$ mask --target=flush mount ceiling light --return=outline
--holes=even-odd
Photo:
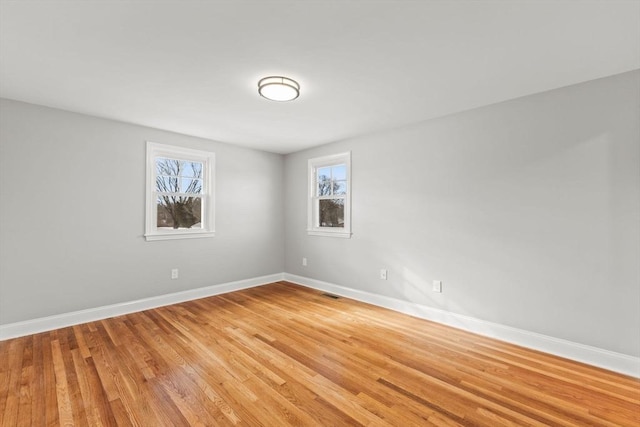
[[[296,99],[299,95],[300,85],[295,81],[286,77],[276,76],[269,76],[261,79],[258,83],[258,91],[261,96],[267,99],[275,101],[290,101]]]

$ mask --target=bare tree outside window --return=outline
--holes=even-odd
[[[327,200],[320,200],[319,213],[319,222],[321,227],[344,227],[344,201],[340,199],[334,200],[329,199]]]
[[[346,165],[336,165],[334,166],[319,168],[317,174],[317,196],[319,197],[318,222],[320,227],[344,227],[344,197],[346,190]]]
[[[198,162],[190,162],[176,159],[164,158],[156,158],[157,228],[200,228],[202,216],[203,164]]]
[[[307,231],[308,235],[345,238],[351,238],[351,152],[343,153],[308,159],[308,202]]]

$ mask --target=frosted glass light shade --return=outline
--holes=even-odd
[[[267,99],[275,101],[290,101],[296,99],[299,95],[300,85],[295,81],[286,77],[276,76],[269,76],[261,79],[258,83],[258,91],[261,96]]]

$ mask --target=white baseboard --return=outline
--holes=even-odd
[[[136,312],[249,288],[284,280],[304,286],[342,296],[447,325],[537,350],[640,378],[640,358],[631,356],[548,336],[426,306],[350,288],[314,279],[287,273],[275,274],[216,285],[132,301],[8,324],[0,325],[0,340],[4,340]]]
[[[0,325],[0,340],[4,340],[47,331],[126,314],[207,297],[258,286],[283,280],[283,273],[269,275],[221,284],[132,301],[88,309],[8,324]]]
[[[454,327],[511,343],[596,366],[624,374],[640,378],[640,358],[614,352],[561,339],[486,321],[479,319],[397,299],[350,288],[301,276],[284,273],[284,280],[308,287],[357,300]]]

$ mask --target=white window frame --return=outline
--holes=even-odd
[[[146,209],[145,232],[144,236],[147,241],[213,237],[215,233],[215,189],[214,185],[215,167],[215,154],[211,152],[186,148],[147,141],[146,152]],[[202,209],[201,228],[195,229],[158,229],[157,224],[156,160],[159,157],[203,163],[202,189],[201,202]]]
[[[308,160],[308,218],[307,231],[308,235],[346,238],[350,238],[352,234],[351,231],[351,151],[343,153],[315,158]],[[323,167],[341,165],[346,165],[346,193],[344,196],[344,227],[321,227],[319,224],[319,203],[320,197],[316,195],[317,185],[317,170]]]

